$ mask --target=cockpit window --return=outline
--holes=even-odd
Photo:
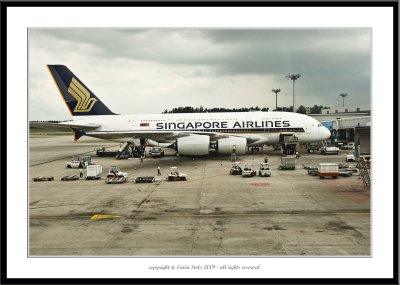
[[[322,127],[322,124],[318,124],[318,127]]]

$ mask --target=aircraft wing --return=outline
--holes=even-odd
[[[241,137],[246,138],[248,143],[256,142],[261,138],[256,135],[236,134],[199,131],[164,131],[147,130],[125,131],[97,131],[96,129],[102,125],[93,123],[83,124],[77,124],[73,121],[68,121],[60,123],[40,122],[30,122],[30,128],[38,128],[57,131],[58,130],[71,130],[75,133],[76,141],[80,137],[85,134],[89,136],[105,139],[118,139],[141,138],[145,138],[154,140],[158,142],[171,142],[179,138],[194,135],[205,135],[209,136],[211,140],[233,137]]]
[[[148,131],[145,130],[141,131],[114,131],[110,132],[104,131],[100,131],[86,132],[86,135],[92,136],[105,139],[110,139],[133,138],[145,138],[157,141],[158,142],[171,142],[177,139],[182,137],[186,137],[192,135],[205,135],[210,136],[210,139],[213,140],[232,137],[242,137],[247,139],[248,143],[254,142],[260,139],[259,136],[254,137],[254,135],[248,135],[240,134],[242,135],[234,134],[229,134],[212,132],[196,131],[153,131],[155,130]]]

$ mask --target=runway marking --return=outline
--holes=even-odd
[[[92,220],[106,219],[119,218],[123,216],[115,215],[104,215],[96,214],[94,215],[89,219]]]
[[[259,216],[282,215],[294,215],[298,216],[317,215],[315,214],[322,215],[370,215],[370,212],[367,210],[361,210],[359,211],[347,211],[349,212],[341,211],[336,212],[332,211],[318,211],[302,212],[296,211],[292,212],[288,211],[274,212],[245,213],[209,213],[177,214],[173,214],[163,213],[162,216],[164,218],[171,218],[180,217],[185,218],[189,217],[196,218],[211,218],[234,217],[250,217]],[[28,217],[32,220],[61,219],[68,219],[85,218],[83,219],[94,217],[90,216],[78,215],[80,216],[32,216]],[[102,215],[105,216],[112,216],[116,218],[124,218],[124,216],[114,215]],[[100,214],[96,216],[101,216]]]

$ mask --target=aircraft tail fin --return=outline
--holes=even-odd
[[[106,105],[97,98],[93,92],[87,87],[64,65],[47,65],[50,73],[72,116],[101,115],[116,115],[111,111],[110,111]]]

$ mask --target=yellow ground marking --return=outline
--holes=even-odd
[[[96,214],[94,215],[89,219],[92,220],[106,219],[119,218],[123,216],[115,215],[104,215]]]

